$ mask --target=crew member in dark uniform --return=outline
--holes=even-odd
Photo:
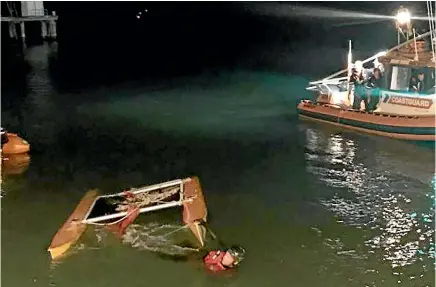
[[[412,92],[416,92],[417,90],[417,79],[415,75],[412,75],[409,82],[409,91]]]
[[[354,97],[352,107],[354,109],[360,110],[361,101],[364,99],[362,98],[363,92],[363,86],[364,78],[362,74],[363,73],[358,73],[357,69],[353,68],[352,71],[349,81],[350,86],[352,94],[353,92]]]
[[[424,74],[425,73],[421,72],[418,74],[417,89],[418,93],[420,93],[424,92],[425,88],[424,79]]]
[[[368,79],[365,83],[366,93],[366,97],[364,98],[366,111],[371,111],[375,110],[380,98],[380,93],[379,89],[380,89],[382,83],[381,80],[382,75],[381,74],[381,70],[378,68],[374,68],[373,73]]]
[[[412,76],[409,83],[409,91],[411,92],[418,93],[422,93],[424,90],[424,73],[422,72],[420,72],[416,78],[416,76]]]

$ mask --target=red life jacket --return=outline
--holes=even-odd
[[[211,271],[223,271],[227,269],[222,263],[221,263],[224,257],[226,252],[217,250],[214,251],[210,251],[208,255],[204,258],[204,263],[207,269]]]

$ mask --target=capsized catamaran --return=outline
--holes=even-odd
[[[109,230],[120,236],[124,233],[125,229],[142,213],[150,212],[179,206],[183,206],[183,222],[191,231],[201,246],[204,246],[204,242],[206,234],[206,228],[200,223],[206,221],[207,217],[207,210],[203,194],[199,180],[196,176],[191,178],[181,179],[166,182],[149,186],[127,190],[119,193],[99,196],[97,190],[89,190],[81,200],[76,208],[64,224],[58,231],[54,237],[48,249],[53,260],[59,258],[63,255],[77,242],[86,229],[86,225],[93,224],[107,226]]]
[[[436,103],[435,84],[435,74],[436,59],[435,55],[436,41],[436,22],[433,15],[432,2],[427,5],[429,12],[429,31],[420,35],[412,28],[411,21],[412,17],[407,9],[401,8],[397,16],[398,45],[387,51],[381,52],[363,61],[357,61],[352,65],[351,40],[349,44],[348,68],[340,71],[318,81],[311,82],[307,90],[316,92],[318,98],[314,101],[302,100],[298,105],[297,110],[302,119],[314,120],[354,130],[398,139],[424,141],[436,141],[435,112]],[[378,84],[374,87],[370,85],[361,85],[358,90],[350,81],[351,76],[370,70],[363,68],[363,64],[374,60],[373,78],[376,68],[383,74],[378,79]],[[420,74],[423,79],[419,80],[422,85],[423,89],[413,90],[412,80],[418,81]],[[365,100],[368,107],[362,108],[358,100],[352,107],[356,95],[360,95],[356,99]],[[405,37],[407,41],[400,43],[401,35]],[[333,78],[345,73],[345,77]],[[353,67],[357,73],[353,74]]]

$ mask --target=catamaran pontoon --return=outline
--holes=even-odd
[[[206,228],[200,223],[206,220],[207,214],[207,210],[203,194],[198,177],[190,178],[175,180],[140,188],[133,189],[116,194],[104,195],[98,196],[97,190],[91,190],[87,192],[71,215],[55,235],[48,249],[51,255],[52,259],[57,259],[66,253],[79,239],[85,230],[88,224],[95,224],[107,226],[112,231],[118,235],[122,235],[129,224],[133,222],[139,214],[164,209],[180,206],[183,206],[183,221],[190,229],[201,246],[204,246],[204,242],[206,234]]]

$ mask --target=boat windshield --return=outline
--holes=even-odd
[[[392,66],[390,73],[390,82],[389,89],[394,91],[411,92],[417,92],[420,94],[430,94],[434,93],[435,71],[434,69],[426,68],[418,68],[406,66]],[[423,87],[419,87],[418,91],[413,91],[412,86],[418,87],[418,82],[420,82],[419,85],[423,85]]]
[[[430,95],[432,95],[436,94],[436,85],[433,86],[433,87],[429,89],[426,93]]]

